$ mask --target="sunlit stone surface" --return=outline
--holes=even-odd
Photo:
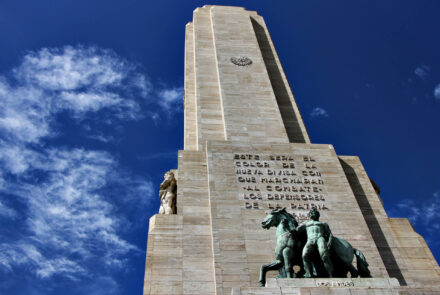
[[[205,6],[194,11],[193,21],[186,25],[184,151],[179,151],[177,187],[177,214],[153,216],[150,220],[147,251],[144,294],[238,295],[267,294],[440,294],[440,269],[422,237],[415,232],[407,219],[389,219],[377,193],[357,156],[338,156],[332,145],[311,143],[263,18],[256,13],[237,7]],[[277,273],[269,272],[266,287],[258,287],[260,266],[273,260],[276,242],[274,229],[268,230],[261,229],[261,222],[271,210],[285,207],[300,222],[307,218],[308,211],[315,206],[320,212],[322,221],[328,223],[334,235],[343,238],[365,254],[373,278],[353,278],[275,279]]]

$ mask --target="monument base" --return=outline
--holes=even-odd
[[[430,288],[413,288],[401,286],[396,278],[334,278],[312,279],[296,279],[268,279],[265,287],[233,288],[231,295],[322,295],[326,294],[343,295],[371,295],[375,294],[386,295],[401,295],[440,294],[440,291]]]

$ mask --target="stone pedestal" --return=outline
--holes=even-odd
[[[394,278],[334,278],[330,279],[269,279],[266,284],[266,287],[236,288],[232,289],[231,295],[400,295],[407,295],[411,294],[418,295],[439,294],[438,290],[434,288],[415,288],[400,286],[399,281]]]

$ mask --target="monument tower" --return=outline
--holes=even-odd
[[[187,24],[185,45],[184,148],[178,155],[178,168],[166,174],[160,193],[162,202],[161,211],[150,219],[147,251],[144,294],[230,295],[247,294],[440,294],[440,269],[422,237],[416,233],[407,219],[388,218],[375,185],[369,179],[358,157],[354,156],[338,156],[331,144],[312,144],[263,18],[256,13],[239,7],[206,6],[195,9],[192,22]],[[297,259],[292,263],[296,278],[275,278],[289,276],[284,269],[269,263],[276,260],[274,253],[281,240],[276,238],[276,234],[298,242],[302,235],[307,235],[307,251],[301,249],[305,245],[291,246],[292,256],[301,258],[301,253],[315,255],[313,259],[324,262],[326,275],[320,275],[320,270],[303,257],[310,270],[310,278],[301,273],[303,260]],[[342,255],[335,255],[338,241],[346,241],[351,254],[354,262],[343,265]],[[266,281],[260,279],[260,269],[263,264],[277,272],[268,272]],[[316,234],[308,230],[310,224],[326,229]],[[318,243],[331,239],[336,242],[327,245]],[[367,271],[360,272],[365,258],[368,262],[363,264]],[[258,287],[262,281],[265,287]],[[274,225],[279,227],[266,230]]]

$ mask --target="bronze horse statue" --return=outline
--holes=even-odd
[[[294,239],[292,233],[298,225],[298,223],[294,217],[284,209],[275,209],[266,217],[262,223],[262,227],[266,229],[273,227],[277,227],[276,234],[277,242],[275,252],[275,258],[276,260],[268,264],[261,266],[259,282],[260,286],[264,286],[265,284],[267,271],[276,270],[280,271],[279,272],[278,278],[292,278],[296,276],[293,270],[293,265],[298,265],[302,266],[301,247],[305,244],[299,239]]]
[[[303,248],[307,240],[307,236],[299,234],[296,230],[298,223],[294,217],[284,209],[275,209],[268,214],[262,223],[262,228],[267,229],[273,227],[277,227],[276,234],[277,242],[275,252],[275,261],[261,266],[259,282],[260,286],[264,286],[266,281],[266,275],[267,271],[278,270],[279,272],[278,278],[286,278],[303,277],[304,271],[302,256]],[[351,277],[371,277],[367,262],[362,252],[352,247],[345,239],[333,236],[330,250],[330,256],[334,266],[332,277],[337,277],[342,278],[347,277],[347,273],[350,272]],[[313,266],[313,277],[326,277],[327,273],[323,269],[322,262],[318,256],[314,259]],[[293,265],[297,265],[302,269],[296,274],[293,272]],[[352,264],[355,255],[357,259],[357,270]]]

